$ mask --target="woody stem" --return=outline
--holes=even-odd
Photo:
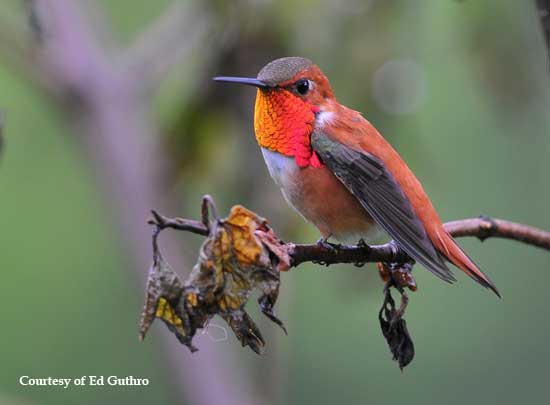
[[[353,263],[384,262],[388,263],[401,262],[408,258],[407,254],[395,244],[391,243],[380,245],[341,245],[337,250],[321,244],[295,244],[290,242],[285,245],[290,258],[291,267],[296,267],[305,262],[314,262],[328,265],[340,263]],[[471,218],[453,221],[444,224],[445,229],[454,237],[476,237],[483,241],[488,238],[501,238],[510,239],[550,251],[550,232],[526,225],[505,220],[483,216],[478,218]],[[208,228],[203,222],[194,220],[178,218],[168,218],[153,211],[154,218],[150,219],[147,223],[157,226],[161,229],[170,228],[199,234],[204,236],[208,235]],[[209,200],[209,204],[213,204],[213,200]]]

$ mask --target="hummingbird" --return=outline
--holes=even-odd
[[[368,240],[379,226],[413,259],[444,281],[451,283],[457,280],[446,263],[450,262],[484,287],[500,295],[494,284],[466,254],[447,231],[421,184],[398,153],[362,114],[339,103],[336,99],[329,81],[320,68],[308,59],[300,57],[284,57],[271,62],[262,68],[256,78],[238,77],[214,77],[215,81],[249,85],[257,88],[254,118],[255,135],[271,177],[280,188],[286,201],[308,221],[317,227],[321,234],[321,243],[326,243],[331,236],[341,241]]]

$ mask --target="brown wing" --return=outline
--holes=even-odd
[[[362,205],[375,220],[399,245],[410,256],[444,281],[451,282],[456,280],[431,242],[422,223],[415,213],[410,202],[397,182],[392,175],[385,167],[382,161],[375,156],[366,152],[357,150],[330,139],[320,131],[315,131],[311,136],[312,147],[323,162],[359,201]]]

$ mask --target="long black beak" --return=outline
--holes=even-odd
[[[273,87],[262,81],[255,78],[233,77],[227,77],[221,76],[219,77],[214,77],[213,80],[218,82],[222,82],[235,83],[249,85],[254,86],[260,88],[266,88]]]

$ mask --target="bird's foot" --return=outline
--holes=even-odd
[[[369,248],[369,246],[365,241],[363,238],[360,238],[356,246],[360,248]],[[366,262],[356,262],[352,264],[356,267],[361,267],[365,266]]]
[[[316,245],[332,251],[336,252],[340,249],[342,245],[340,244],[336,244],[328,242],[329,238],[333,235],[329,235],[325,237],[321,237],[316,243]]]
[[[329,252],[333,254],[337,254],[339,251],[342,245],[340,244],[334,244],[327,241],[331,237],[330,233],[328,236],[324,236],[319,239],[316,243],[317,246],[324,249],[328,250]],[[313,263],[329,267],[329,263],[326,262],[321,260],[314,260]]]

